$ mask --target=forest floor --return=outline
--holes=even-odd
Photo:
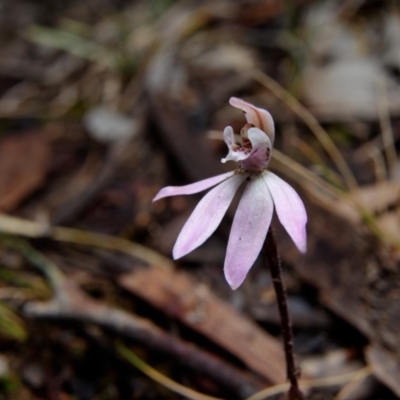
[[[229,1],[116,0],[54,1],[3,0],[0,4],[0,399],[45,400],[181,399],[284,399],[287,387],[280,321],[272,280],[261,254],[241,287],[233,292],[224,278],[223,265],[236,199],[215,233],[202,246],[178,261],[172,261],[172,249],[180,230],[202,195],[172,197],[153,204],[152,199],[163,186],[189,184],[236,168],[219,162],[228,152],[221,133],[230,124],[239,133],[244,114],[227,103],[232,95],[270,111],[276,123],[276,141],[270,168],[297,189],[307,208],[308,252],[300,255],[275,216],[271,225],[275,227],[294,332],[294,349],[301,373],[300,384],[308,400],[392,400],[400,398],[400,166],[398,154],[400,128],[400,8],[396,1],[357,0]]]

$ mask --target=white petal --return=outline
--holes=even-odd
[[[272,146],[270,138],[260,129],[256,127],[255,127],[248,129],[248,137],[252,145],[253,152],[255,148],[272,148]]]
[[[188,195],[200,192],[218,184],[219,183],[234,175],[235,171],[230,171],[232,172],[225,173],[184,186],[169,186],[164,188],[160,190],[154,198],[153,202],[165,197],[180,195]]]
[[[262,248],[264,242],[271,222],[273,211],[273,200],[264,180],[261,176],[249,182],[244,192],[235,215],[230,234],[224,268],[225,276],[229,285],[234,289],[240,286],[244,280],[249,270],[257,258]]]
[[[225,158],[221,159],[221,162],[224,163],[231,160],[237,162],[238,162],[248,157],[247,156],[243,150],[235,150],[235,147],[238,147],[235,141],[234,137],[234,133],[232,127],[229,126],[224,129],[224,140],[228,147],[229,151],[228,155]]]
[[[224,140],[230,151],[236,143],[233,130],[231,126],[227,126],[224,130],[223,134]]]
[[[275,133],[274,123],[272,117],[270,113],[264,109],[259,108],[249,103],[234,97],[230,97],[229,103],[233,106],[240,109],[245,112],[247,122],[252,124],[259,128],[267,134],[273,145]]]
[[[217,228],[220,223],[236,192],[245,179],[245,175],[236,175],[223,182],[206,194],[196,207],[181,231],[173,250],[173,258],[177,259],[187,254],[205,242]]]
[[[307,249],[307,239],[305,226],[307,222],[307,214],[303,202],[295,190],[283,180],[271,172],[264,173],[264,178],[271,193],[275,206],[278,217],[280,221],[296,245],[300,252],[305,253]]]

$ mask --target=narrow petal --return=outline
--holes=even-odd
[[[164,188],[160,190],[154,198],[153,202],[165,197],[180,195],[188,195],[200,192],[218,184],[219,183],[234,175],[235,171],[230,171],[232,172],[225,173],[184,186],[169,186]]]
[[[269,162],[271,154],[272,148],[270,139],[266,136],[264,132],[258,128],[252,128],[248,130],[248,137],[252,145],[252,149],[247,158],[241,163],[243,168],[247,170],[260,170],[266,168]]]
[[[181,231],[173,250],[173,258],[177,259],[187,254],[205,242],[218,227],[237,190],[246,178],[244,175],[236,175],[223,182],[206,194],[196,207]]]
[[[264,109],[258,108],[251,104],[235,97],[230,97],[229,103],[233,106],[240,109],[245,112],[247,122],[252,124],[259,128],[267,134],[273,145],[275,133],[274,123],[272,117],[270,113]]]
[[[273,201],[264,179],[260,176],[249,182],[243,194],[236,212],[232,226],[228,244],[224,268],[225,278],[232,289],[238,288],[244,280],[249,270],[254,263],[261,250],[272,219],[273,209]]]
[[[283,180],[271,172],[264,173],[264,178],[271,193],[275,206],[278,217],[280,221],[296,245],[300,252],[305,253],[307,249],[307,239],[305,226],[307,222],[307,214],[303,202],[295,190]]]
[[[232,127],[229,126],[224,129],[224,140],[228,147],[229,151],[228,155],[225,158],[221,159],[221,162],[224,163],[231,160],[237,162],[247,158],[248,157],[243,150],[240,149],[240,146],[237,145],[234,138],[234,133]]]
[[[224,140],[229,150],[232,150],[233,148],[236,144],[233,130],[231,126],[227,126],[224,130],[223,134]]]

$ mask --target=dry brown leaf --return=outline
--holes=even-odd
[[[13,210],[28,196],[39,187],[43,184],[48,169],[50,158],[50,149],[49,144],[42,135],[34,133],[30,133],[17,136],[7,137],[0,140],[0,210],[3,212],[8,212]]]
[[[170,269],[162,269],[155,267],[137,270],[120,278],[119,282],[124,288],[141,297],[153,305],[200,333],[204,335],[239,358],[251,369],[275,384],[285,382],[285,360],[282,346],[279,342],[257,326],[253,321],[236,311],[228,304],[214,296],[206,286],[194,282],[188,274]]]

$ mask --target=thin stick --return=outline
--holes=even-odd
[[[281,327],[284,345],[286,359],[287,375],[290,385],[288,396],[289,400],[304,400],[304,397],[298,385],[298,379],[299,371],[296,366],[293,348],[293,333],[287,303],[287,297],[285,288],[282,280],[281,261],[277,250],[277,246],[273,230],[270,227],[264,246],[264,250],[271,274],[277,298],[278,306],[281,319]]]

